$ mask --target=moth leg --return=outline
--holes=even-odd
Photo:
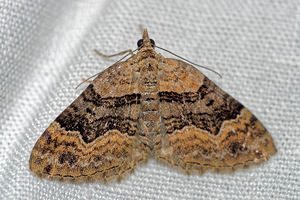
[[[86,82],[90,84],[94,81],[91,81],[88,79],[82,78],[83,83],[84,82]]]
[[[131,49],[125,50],[115,54],[110,55],[106,55],[102,53],[95,49],[93,50],[97,53],[96,54],[102,57],[108,58],[117,56],[127,54],[125,53],[130,53],[131,57],[132,56],[134,55],[132,50]]]

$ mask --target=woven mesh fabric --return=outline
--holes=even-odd
[[[188,1],[172,0],[132,0],[128,1],[70,0],[59,1],[33,0],[5,0],[0,2],[0,165],[0,199],[193,199],[300,199],[300,33],[300,5],[298,0],[217,0],[192,0]],[[201,65],[210,66],[223,75],[223,80],[207,70],[199,69],[221,87],[251,110],[268,129],[275,141],[278,152],[268,163],[246,170],[241,170],[231,174],[222,174],[206,173],[202,175],[187,175],[152,160],[136,169],[135,173],[120,182],[106,185],[98,182],[78,184],[73,184],[39,179],[29,171],[28,162],[31,151],[36,141],[47,127],[81,92],[85,86],[75,89],[82,79],[101,71],[113,63],[117,59],[104,59],[95,55],[92,49],[96,48],[105,53],[113,53],[130,48],[135,50],[137,41],[142,36],[137,24],[147,27],[151,38],[155,39],[157,45],[168,49]],[[168,53],[159,51],[166,57],[172,57]]]

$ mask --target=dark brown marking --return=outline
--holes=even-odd
[[[233,155],[237,156],[240,152],[245,151],[245,149],[240,142],[234,142],[230,143],[230,144],[228,148],[230,153]]]
[[[44,172],[47,174],[49,174],[52,168],[52,165],[48,165],[44,168]]]
[[[77,156],[70,152],[65,153],[61,154],[58,160],[60,164],[64,164],[66,163],[71,167],[76,163],[78,159]]]

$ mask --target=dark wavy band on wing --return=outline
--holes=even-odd
[[[94,91],[93,85],[90,85],[68,108],[57,117],[55,121],[59,123],[62,128],[65,128],[66,131],[77,131],[81,134],[83,139],[86,143],[90,143],[100,136],[105,134],[108,130],[117,130],[124,134],[135,135],[137,130],[137,119],[134,119],[126,115],[125,114],[122,109],[129,106],[141,104],[140,103],[141,94],[133,94],[127,95],[120,97],[115,97],[101,98],[101,96]],[[95,108],[99,110],[107,110],[105,109],[112,111],[108,114],[99,114],[99,111],[95,111]]]
[[[213,99],[209,98],[209,95],[216,92],[216,86],[212,82],[205,78],[203,85],[199,88],[197,92],[188,92],[179,94],[174,92],[160,92],[159,94],[160,102],[166,102],[171,103],[178,109],[182,110],[182,114],[179,116],[173,116],[163,117],[166,125],[167,133],[172,134],[175,130],[179,130],[188,125],[193,125],[201,129],[206,130],[213,135],[217,135],[220,129],[223,122],[227,120],[236,119],[240,112],[244,106],[223,91],[219,94],[220,98],[218,99]],[[195,109],[195,106],[198,106],[200,111],[196,113],[190,109]],[[201,104],[196,102],[200,102],[202,101],[207,103]],[[209,113],[206,111],[208,110],[212,111]]]

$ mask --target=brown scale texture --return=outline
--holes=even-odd
[[[156,53],[145,30],[143,37],[144,44],[135,55],[126,61],[115,64],[102,72],[97,77],[78,98],[57,117],[50,125],[36,143],[32,151],[29,162],[31,170],[41,177],[54,178],[60,180],[84,181],[93,180],[109,181],[115,179],[119,180],[132,171],[137,165],[145,162],[149,157],[153,157],[161,161],[188,173],[196,172],[201,173],[207,170],[220,171],[229,171],[240,167],[244,167],[267,160],[272,155],[277,152],[273,140],[268,132],[253,114],[245,107],[222,90],[195,68],[179,60],[166,58]]]

